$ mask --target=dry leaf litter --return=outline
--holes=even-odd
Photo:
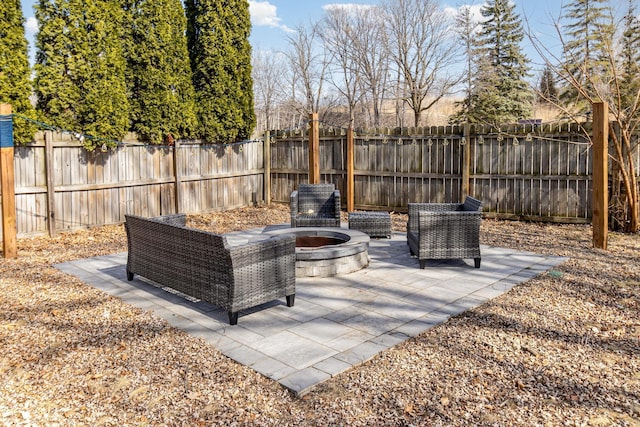
[[[481,235],[483,244],[569,257],[568,261],[551,271],[523,283],[507,293],[399,345],[323,383],[301,398],[295,397],[277,383],[229,359],[202,340],[175,329],[150,312],[123,303],[52,267],[54,263],[126,251],[126,238],[122,224],[48,236],[18,239],[18,259],[0,259],[0,426],[189,426],[196,425],[319,426],[516,426],[640,426],[640,236],[611,233],[608,251],[593,250],[589,225],[561,225],[483,220]],[[289,210],[284,204],[189,216],[189,225],[222,233],[288,221]],[[404,231],[407,215],[392,213],[394,231]]]

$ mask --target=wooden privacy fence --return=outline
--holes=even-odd
[[[409,202],[444,202],[461,200],[467,193],[484,201],[484,213],[489,216],[567,222],[589,222],[591,215],[592,148],[583,130],[575,124],[552,125],[551,124],[503,126],[499,131],[489,127],[477,126],[454,126],[413,129],[381,129],[355,132],[354,157],[354,181],[355,209],[379,209],[405,211]],[[274,201],[287,202],[290,193],[299,183],[307,181],[308,136],[301,131],[275,133],[271,138],[271,165],[272,197]],[[321,129],[319,152],[321,182],[333,182],[344,194],[346,188],[347,162],[347,130],[339,129]],[[635,163],[640,166],[640,158],[636,152]],[[583,127],[590,131],[590,123]]]
[[[34,143],[15,147],[15,198],[17,231],[20,236],[123,222],[125,213],[151,216],[179,212],[194,213],[243,207],[265,200],[288,203],[290,194],[300,183],[309,181],[308,130],[299,129],[293,131],[271,132],[264,140],[225,145],[206,145],[182,142],[172,146],[148,146],[127,139],[113,151],[88,153],[73,136],[49,131],[38,134]],[[504,126],[500,131],[482,127],[439,127],[415,129],[383,129],[355,132],[353,155],[355,210],[406,210],[407,203],[417,201],[444,202],[461,200],[466,193],[483,200],[485,213],[489,216],[568,222],[590,222],[592,201],[592,146],[576,125],[544,125]],[[320,129],[318,158],[321,182],[333,182],[345,198],[347,186],[347,129]],[[635,163],[640,167],[640,154],[635,152]]]
[[[15,147],[15,196],[17,229],[20,236],[86,227],[123,222],[126,212],[147,217],[178,212],[194,213],[242,207],[263,200],[264,167],[263,141],[255,141],[226,145],[204,145],[192,143],[177,143],[173,146],[152,146],[126,140],[114,150],[90,153],[70,134],[47,131],[36,134],[35,143]]]

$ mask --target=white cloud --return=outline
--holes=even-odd
[[[447,6],[444,9],[445,13],[451,18],[455,18],[461,10],[463,8],[469,8],[473,22],[481,23],[484,19],[480,11],[485,4],[480,4],[478,5],[465,5],[457,7]]]
[[[277,16],[277,7],[268,1],[261,1],[249,0],[249,8],[252,24],[255,26],[264,26],[278,28],[288,32],[293,31],[281,22],[281,18]]]
[[[25,32],[28,34],[33,34],[37,32],[38,30],[38,23],[35,17],[29,17],[26,19],[25,26]]]
[[[374,7],[373,5],[362,4],[344,3],[330,3],[322,6],[322,8],[326,11],[337,9],[344,10],[348,12],[354,12],[358,10],[363,10],[368,9]]]

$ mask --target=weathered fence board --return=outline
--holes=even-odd
[[[69,134],[52,133],[47,144],[44,139],[44,133],[39,133],[34,143],[16,148],[14,157],[16,198],[16,222],[19,236],[124,222],[124,214],[154,216],[176,212],[176,160],[178,165],[182,211],[187,213],[202,212],[246,206],[262,200],[264,162],[263,143],[259,141],[221,146],[182,143],[177,147],[143,145],[134,142],[122,144],[116,149],[105,152],[88,152]],[[51,153],[50,167],[47,171],[47,152]]]
[[[54,134],[47,146],[41,133],[34,144],[15,147],[16,222],[19,236],[123,222],[125,213],[153,216],[181,211],[191,213],[237,208],[261,201],[264,193],[265,160],[270,162],[271,200],[287,203],[292,190],[308,180],[308,140],[305,132],[298,131],[270,137],[270,159],[265,159],[263,141],[226,145],[209,145],[181,142],[175,146],[149,146],[130,141],[109,152],[88,153],[70,134]],[[354,141],[354,201],[356,209],[405,210],[409,201],[448,202],[463,198],[463,179],[468,179],[469,194],[483,200],[486,215],[501,217],[588,222],[591,215],[591,148],[585,135],[575,126],[526,125],[506,127],[499,130],[470,125],[466,131],[456,126],[418,129],[357,131]],[[320,134],[319,155],[322,182],[332,182],[346,196],[346,131],[325,128]],[[640,171],[640,149],[634,155],[636,172]],[[463,157],[466,151],[470,157],[468,172]]]
[[[356,209],[406,210],[407,203],[419,201],[440,202],[454,201],[462,198],[462,181],[465,174],[463,159],[464,145],[469,144],[469,193],[482,199],[486,213],[494,216],[534,219],[548,219],[564,221],[589,221],[591,213],[591,147],[584,132],[574,124],[558,125],[521,125],[504,127],[499,130],[480,126],[471,126],[463,135],[463,128],[450,126],[408,130],[386,129],[356,132],[354,147],[354,200]],[[306,135],[296,135],[295,138],[272,138],[272,201],[287,202],[290,193],[301,182],[307,182]],[[321,130],[320,159],[323,182],[334,182],[341,191],[345,188],[346,171],[344,142],[346,137],[334,131]],[[640,153],[635,153],[636,165],[640,165]],[[590,123],[583,126],[590,132]]]

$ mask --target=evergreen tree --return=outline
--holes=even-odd
[[[636,12],[636,7],[633,0],[629,0],[628,11],[624,20],[625,24],[622,36],[620,57],[621,69],[621,81],[620,88],[621,92],[622,104],[628,112],[638,111],[638,102],[640,102],[637,98],[640,93],[640,20]],[[635,116],[634,119],[639,119]]]
[[[558,100],[558,90],[556,84],[555,77],[553,71],[550,66],[546,66],[542,73],[540,80],[539,89],[539,102],[544,103],[548,103],[557,104]]]
[[[154,143],[161,143],[166,138],[177,138],[189,136],[196,130],[195,95],[192,84],[190,66],[186,38],[186,17],[180,0],[135,0],[126,6],[131,30],[126,54],[129,68],[128,73],[131,95],[131,126],[142,138]]]
[[[508,0],[488,0],[480,11],[485,19],[482,23],[475,55],[478,67],[475,75],[469,108],[469,121],[479,123],[488,123],[496,125],[506,122],[512,122],[531,115],[532,94],[526,79],[529,73],[528,60],[522,51],[520,44],[524,37],[522,22],[514,10],[515,6]]]
[[[209,142],[230,142],[244,139],[249,137],[255,125],[251,68],[251,47],[248,40],[251,27],[247,0],[230,0],[223,2],[215,0],[186,0],[188,24],[187,32],[194,87],[196,94],[197,113],[200,126],[200,135]]]
[[[129,128],[129,104],[126,91],[125,73],[126,65],[121,44],[123,12],[120,0],[97,0],[89,2],[82,0],[40,0],[35,10],[40,27],[36,42],[36,93],[38,97],[38,109],[46,121],[58,127],[101,138],[112,139],[121,139]],[[88,137],[84,144],[89,150],[104,142]]]
[[[20,0],[3,0],[0,4],[0,103],[11,104],[13,113],[33,118],[35,112],[29,98],[31,94],[30,71],[28,56],[28,45],[24,31],[24,20]],[[33,135],[36,129],[30,122],[14,118],[14,143],[25,143],[33,140]]]
[[[583,87],[588,94],[594,94],[593,86],[600,81],[605,81],[610,74],[608,60],[613,49],[613,40],[614,30],[612,12],[607,0],[573,0],[567,7],[567,12],[562,17],[570,22],[566,26],[565,36],[567,41],[564,46],[564,66],[568,74],[561,77],[569,83],[561,90],[560,99],[566,106],[574,107],[579,111],[590,108],[586,100],[580,96],[576,86]]]

